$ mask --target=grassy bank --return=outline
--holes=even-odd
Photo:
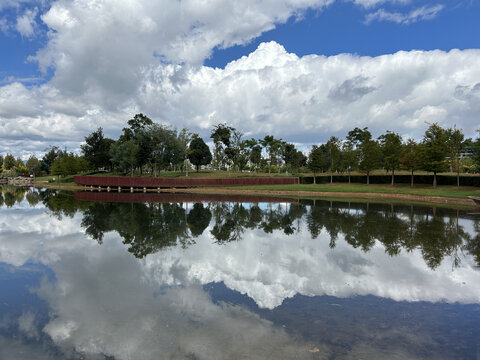
[[[480,188],[474,187],[440,186],[436,188],[432,188],[432,186],[422,185],[417,185],[412,188],[408,185],[399,184],[394,186],[388,185],[375,185],[335,183],[333,184],[317,184],[281,185],[265,185],[253,186],[231,187],[226,189],[264,191],[289,191],[318,193],[362,193],[385,194],[395,194],[454,198],[465,198],[468,196],[480,196]]]

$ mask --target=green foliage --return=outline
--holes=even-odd
[[[41,160],[41,172],[46,174],[50,174],[50,169],[52,166],[54,162],[58,157],[61,157],[66,153],[60,149],[60,148],[56,146],[52,146],[44,150],[47,151]]]
[[[402,139],[399,134],[388,131],[387,130],[386,134],[380,135],[379,139],[383,161],[383,166],[388,170],[392,171],[392,186],[394,183],[394,176],[395,170],[399,168],[401,163],[402,149]]]
[[[232,151],[230,147],[232,134],[235,130],[234,128],[229,126],[225,123],[214,126],[213,130],[211,132],[210,137],[214,142],[214,152],[213,156],[214,160],[214,164],[219,170],[224,168],[227,164],[229,159],[232,155]]]
[[[445,159],[448,154],[448,135],[447,131],[436,124],[432,124],[426,131],[419,150],[419,155],[422,169],[428,171],[434,172],[434,179],[433,186],[436,187],[436,173],[447,170],[447,164]]]
[[[188,158],[191,163],[196,166],[197,173],[199,171],[199,167],[203,165],[208,165],[212,160],[212,155],[209,148],[205,143],[201,137],[195,136],[190,143],[188,154]]]
[[[140,114],[137,114],[131,119],[127,122],[130,128],[133,132],[135,135],[139,130],[143,129],[148,126],[153,125],[153,121],[148,117],[142,113],[138,113]]]
[[[354,149],[354,145],[350,141],[346,141],[342,144],[341,155],[340,168],[342,171],[346,171],[350,174],[351,170],[356,168],[358,165],[358,152]]]
[[[480,171],[480,136],[472,143],[472,153],[473,153],[472,157],[477,171]],[[479,134],[480,135],[480,130],[476,130]]]
[[[56,159],[52,165],[50,172],[53,175],[59,175],[63,176],[72,175],[88,170],[89,166],[88,162],[83,156],[79,156],[72,153],[70,153]]]
[[[282,154],[283,150],[284,143],[281,139],[277,139],[270,135],[266,135],[263,139],[259,140],[259,142],[266,150],[268,155],[269,173],[272,171],[271,166],[274,165],[278,165],[278,161]]]
[[[3,166],[5,170],[11,170],[15,167],[16,163],[16,161],[13,155],[11,154],[7,154],[4,159]]]
[[[339,170],[341,163],[341,143],[339,139],[333,136],[332,136],[325,145],[325,152],[324,154],[326,158],[325,161],[328,165],[328,169],[331,174]],[[331,183],[333,179],[331,176]]]
[[[133,176],[134,169],[137,163],[137,155],[139,151],[139,145],[132,139],[127,141],[122,142],[118,141],[112,144],[110,152],[111,157],[113,163],[123,171],[130,171],[131,175]]]
[[[85,144],[81,145],[81,149],[83,154],[85,158],[94,169],[105,168],[111,167],[110,147],[114,141],[114,140],[104,137],[103,130],[100,126],[96,131],[85,137]]]
[[[39,160],[33,155],[31,155],[25,164],[27,169],[30,174],[34,174],[36,175],[40,174],[41,170],[41,164]]]
[[[315,177],[317,173],[323,170],[325,165],[324,160],[324,150],[321,145],[320,147],[313,145],[310,153],[308,159],[307,165],[309,169],[313,172],[314,176],[314,183],[316,183]]]

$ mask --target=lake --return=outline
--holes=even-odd
[[[480,215],[473,210],[403,203],[378,203],[237,196],[170,194],[77,193],[5,187],[0,189],[0,359],[371,359],[480,359]]]

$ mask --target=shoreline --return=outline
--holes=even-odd
[[[330,198],[334,197],[339,198],[348,198],[390,200],[413,201],[417,202],[432,203],[467,206],[476,207],[474,201],[469,199],[435,196],[426,196],[405,194],[385,193],[342,192],[318,192],[314,191],[258,190],[237,189],[211,188],[212,187],[202,188],[164,188],[160,192],[179,193],[218,194],[256,195],[279,196],[305,197],[316,198]],[[84,186],[78,185],[67,185],[63,186],[58,184],[35,182],[33,186],[60,190],[79,191],[85,191]],[[147,189],[147,192],[157,192],[157,189]]]

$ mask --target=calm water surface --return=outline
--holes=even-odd
[[[3,188],[0,193],[0,359],[360,359],[480,359],[480,216],[472,211],[403,204],[376,204],[324,201],[210,196],[206,198],[183,195],[145,194],[65,193],[47,190]]]

